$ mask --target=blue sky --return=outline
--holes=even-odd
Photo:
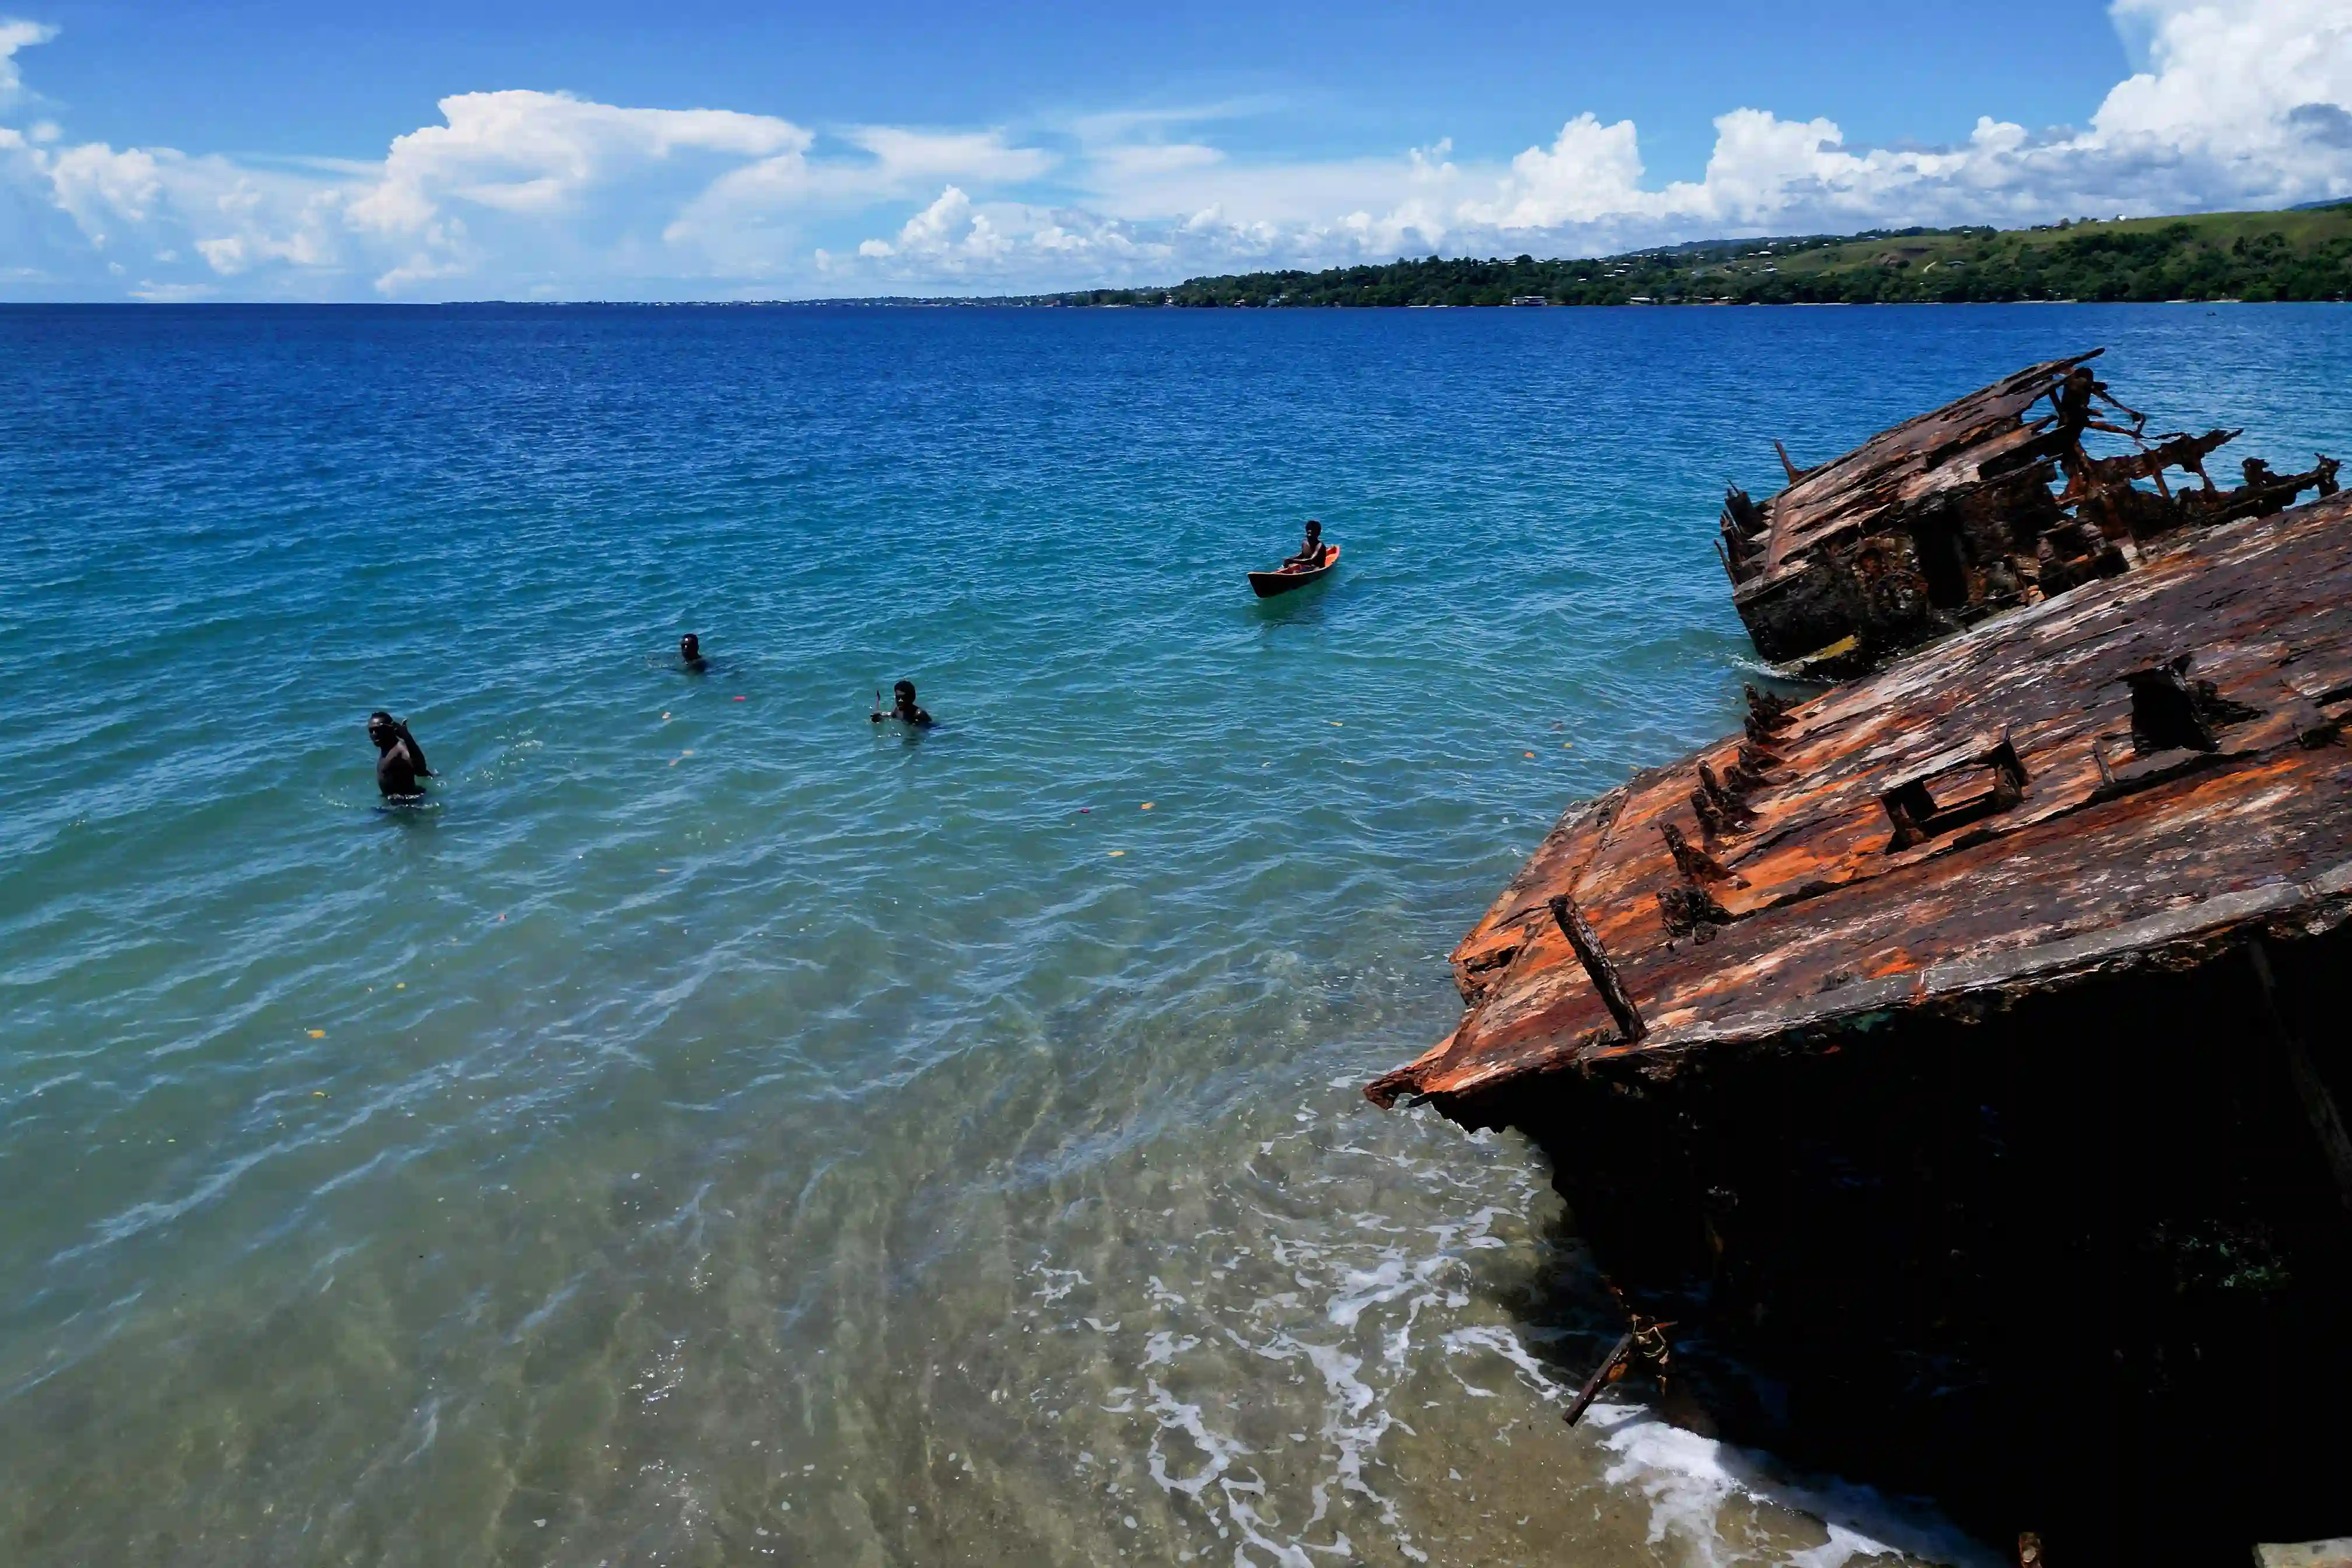
[[[2125,0],[2112,7],[1995,0],[1969,9],[1837,3],[1780,12],[1749,4],[1510,9],[1325,4],[955,7],[884,0],[845,7],[423,1],[370,8],[244,0],[203,6],[0,0],[0,299],[783,298],[885,292],[971,293],[1172,280],[1197,272],[1430,254],[1585,254],[1704,236],[2282,205],[2352,193],[2352,8],[2340,0]]]

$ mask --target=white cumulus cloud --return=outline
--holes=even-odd
[[[23,54],[56,36],[47,24],[0,18],[0,288],[21,295],[300,297],[650,296],[1035,289],[1171,281],[1198,272],[1391,259],[1401,254],[1587,254],[1711,236],[2271,206],[2352,195],[2352,8],[2343,0],[2114,0],[2137,69],[2110,89],[2082,127],[2033,130],[1988,115],[1949,146],[1853,146],[1835,121],[1728,106],[1698,179],[1652,182],[1633,120],[1604,121],[1569,103],[1557,133],[1509,158],[1466,156],[1449,144],[1348,157],[1288,158],[1236,149],[1231,129],[1271,107],[1261,100],[1109,110],[1024,134],[1003,127],[806,126],[766,113],[622,106],[533,89],[457,94],[440,101],[441,121],[394,138],[381,159],[357,163],[253,160],[76,139],[51,121],[6,122],[24,98]]]
[[[451,200],[518,214],[553,215],[569,210],[589,189],[683,153],[704,153],[757,158],[803,153],[813,139],[809,132],[782,120],[727,110],[631,109],[588,101],[561,93],[508,90],[455,95],[439,102],[446,124],[419,129],[394,140],[378,180],[350,206],[354,223],[387,231],[413,231],[429,225]]]
[[[780,271],[804,223],[813,216],[865,210],[880,202],[909,200],[943,180],[1001,187],[1034,180],[1055,166],[1054,156],[1041,149],[1015,145],[1004,131],[944,132],[866,125],[845,131],[836,139],[850,153],[812,160],[805,145],[725,173],[685,205],[663,233],[668,243],[703,257],[715,268],[747,277],[765,277]]]
[[[47,42],[56,36],[56,27],[23,19],[0,17],[0,102],[5,102],[21,90],[21,70],[14,58],[20,49]]]

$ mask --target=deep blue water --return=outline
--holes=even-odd
[[[2351,446],[2352,316],[2337,306],[1340,312],[498,309],[0,309],[0,1496],[5,1563],[1236,1561],[1496,1563],[1538,1542],[1594,1564],[1785,1555],[1828,1541],[1818,1523],[1710,1476],[1710,1449],[1629,1409],[1589,1430],[1556,1431],[1542,1302],[1576,1290],[1576,1253],[1531,1149],[1366,1106],[1355,1086],[1442,1037],[1459,1010],[1441,958],[1563,805],[1730,726],[1748,653],[1709,544],[1723,481],[1776,488],[1775,436],[1803,463],[2031,361],[2106,343],[2105,374],[2161,429],[2227,424],[2283,467]],[[423,809],[381,808],[361,722],[377,706],[407,718],[441,775]],[[1327,584],[1261,605],[1241,576],[1292,550],[1308,515],[1346,552]],[[875,689],[908,675],[941,724],[919,738],[867,721]],[[689,677],[672,651],[691,628],[715,668]]]

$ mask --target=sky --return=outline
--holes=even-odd
[[[758,6],[741,0],[408,0],[397,6],[299,0],[0,0],[0,300],[707,300],[1013,293],[1166,283],[1204,274],[1446,255],[1589,256],[1692,238],[2284,206],[2352,195],[2352,0],[1980,0],[1967,7],[1696,0],[1664,5],[1411,6],[1360,0],[1205,0],[1181,8],[889,0]]]

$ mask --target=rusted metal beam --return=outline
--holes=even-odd
[[[1565,1414],[1565,1424],[1572,1427],[1578,1423],[1602,1389],[1623,1366],[1634,1347],[1637,1332],[1630,1330],[1622,1335],[1587,1380]]]
[[[1550,898],[1548,906],[1626,1042],[1636,1044],[1647,1037],[1648,1028],[1601,942],[1573,900],[1564,893]]]

